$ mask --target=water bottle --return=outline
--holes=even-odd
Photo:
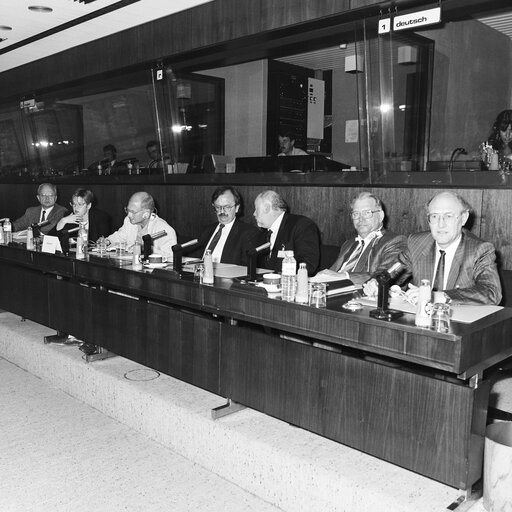
[[[29,250],[34,250],[34,242],[33,229],[30,225],[27,229],[26,242],[26,249]]]
[[[80,224],[78,233],[77,242],[76,257],[79,259],[84,259],[87,252],[88,238],[88,234],[84,224]]]
[[[282,300],[290,302],[294,301],[295,299],[297,283],[296,266],[296,262],[293,251],[285,251],[285,257],[282,264],[281,282]]]
[[[9,218],[6,218],[3,225],[4,237],[4,244],[8,244],[12,242],[12,225]]]
[[[308,295],[308,274],[307,272],[306,263],[299,263],[299,269],[297,273],[297,289],[295,298],[295,302],[303,304],[308,303],[309,298]]]
[[[0,222],[0,245],[6,244],[5,243],[4,233],[3,226]]]
[[[133,270],[142,270],[143,266],[141,259],[141,243],[137,241],[136,241],[133,248],[132,267]]]
[[[430,315],[428,310],[429,304],[431,301],[431,285],[429,279],[423,279],[420,284],[418,298],[415,321],[415,325],[422,327],[430,327]]]
[[[213,284],[214,280],[213,263],[211,250],[206,250],[204,257],[204,265],[203,284]]]

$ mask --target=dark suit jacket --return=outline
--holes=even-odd
[[[305,262],[309,275],[313,275],[317,271],[320,260],[320,239],[318,227],[312,220],[304,216],[285,213],[278,232],[271,254],[265,259],[261,258],[258,266],[271,269],[277,272],[281,272],[283,258],[278,258],[278,252],[281,250],[293,250],[297,264]],[[263,232],[260,237],[260,244],[266,242],[267,232]]]
[[[386,270],[398,261],[399,254],[406,249],[406,237],[402,235],[398,235],[388,230],[382,229],[383,236],[375,240],[365,248],[353,272],[349,272],[349,278],[356,284],[362,284],[368,280],[374,274],[379,271]],[[357,245],[356,240],[352,239],[344,242],[336,261],[329,270],[338,271],[351,254]]]
[[[89,224],[88,239],[91,241],[95,241],[102,236],[106,237],[112,233],[111,224],[111,217],[105,212],[92,207],[89,211]],[[77,227],[79,224],[68,223],[62,228],[68,230]],[[60,232],[55,229],[49,234],[57,235]]]
[[[33,224],[40,221],[42,207],[39,206],[27,208],[23,216],[17,219],[13,223],[13,231],[20,231],[26,229]],[[40,231],[44,234],[47,234],[55,227],[59,220],[67,214],[67,209],[59,204],[55,203],[53,208],[48,217],[50,224],[43,227]]]
[[[257,227],[246,223],[237,218],[234,223],[229,233],[222,251],[220,263],[229,263],[243,266],[247,266],[247,251],[256,247],[258,241],[259,231]],[[197,257],[202,257],[209,241],[219,223],[214,223],[206,227],[202,232],[199,238],[199,244],[190,255]]]
[[[457,249],[450,269],[445,293],[456,303],[498,304],[501,299],[501,287],[496,265],[495,250],[493,244],[484,241],[464,229],[462,233],[462,239]],[[430,232],[424,232],[410,235],[407,241],[407,250],[400,255],[400,259],[405,265],[407,270],[405,276],[412,276],[412,284],[419,286],[421,279],[427,279],[432,280],[435,262],[435,242]]]

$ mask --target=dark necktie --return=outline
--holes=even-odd
[[[43,222],[47,219],[45,219],[46,215],[46,210],[43,209],[42,211],[41,222]]]
[[[213,253],[214,250],[221,236],[222,230],[224,228],[224,224],[219,224],[219,227],[217,231],[211,241],[207,249],[208,250],[209,250]]]
[[[364,240],[360,240],[358,245],[349,257],[341,266],[338,272],[349,272],[353,270],[357,263],[359,258],[363,251],[365,243]]]
[[[266,244],[267,242],[271,244],[271,240],[272,230],[270,229],[268,229],[266,233]],[[270,260],[272,251],[272,248],[271,245],[267,253],[266,254],[265,258],[267,262]]]
[[[440,291],[444,289],[444,283],[445,261],[445,250],[439,250],[440,255],[436,272],[433,285],[433,291]]]

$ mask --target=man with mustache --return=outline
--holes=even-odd
[[[229,263],[243,266],[247,266],[247,251],[256,247],[257,239],[259,232],[257,228],[240,220],[236,215],[240,212],[242,199],[240,193],[232,186],[221,186],[216,189],[212,195],[212,206],[219,222],[207,226],[200,235],[198,246],[192,255],[202,258],[207,249],[212,250],[212,258],[214,262]]]

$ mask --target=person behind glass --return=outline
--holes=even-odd
[[[48,220],[49,224],[41,228],[42,234],[47,234],[54,229],[57,223],[67,212],[66,208],[56,203],[57,197],[57,188],[52,183],[43,183],[39,185],[37,192],[37,198],[40,204],[39,206],[31,207],[27,208],[23,216],[13,221],[13,231],[20,231],[26,229],[33,224]]]
[[[281,272],[285,250],[293,250],[297,263],[306,263],[308,274],[313,275],[318,268],[320,257],[320,239],[318,227],[312,220],[304,216],[288,213],[288,205],[278,193],[272,190],[266,190],[258,195],[255,200],[255,207],[254,216],[259,227],[263,228],[258,245],[270,241],[270,254],[260,261],[258,266],[271,269],[277,272]]]
[[[153,139],[146,144],[146,149],[149,159],[147,167],[150,169],[162,168],[164,164],[167,165],[171,163],[169,155],[164,154],[163,159],[162,157],[159,143]]]
[[[103,152],[104,158],[101,162],[105,174],[120,174],[127,170],[126,166],[122,163],[117,160],[117,151],[115,146],[111,144],[108,144],[103,147]]]
[[[248,224],[236,217],[240,212],[242,200],[241,196],[236,188],[229,186],[218,187],[213,193],[211,200],[218,222],[207,226],[200,235],[198,246],[190,255],[203,258],[206,249],[212,250],[212,258],[214,262],[229,263],[243,266],[247,266],[247,251],[256,247],[259,230],[253,225]]]
[[[492,131],[488,139],[487,144],[491,146],[494,150],[498,151],[499,158],[512,158],[512,110],[503,110],[497,117],[493,125]]]
[[[125,208],[126,216],[120,229],[110,235],[106,239],[107,245],[121,243],[125,243],[128,252],[132,252],[136,241],[142,244],[142,237],[147,234],[155,234],[165,230],[166,235],[155,240],[153,244],[153,252],[167,257],[172,257],[172,248],[177,242],[176,232],[166,221],[158,216],[155,212],[155,206],[153,197],[146,192],[140,191],[132,195],[129,200],[128,204]]]
[[[307,155],[308,153],[301,149],[295,147],[295,135],[290,132],[286,132],[279,135],[278,140],[279,140],[280,152],[277,156],[294,156]]]
[[[499,304],[502,296],[500,280],[497,271],[495,249],[493,244],[482,240],[463,228],[469,217],[471,207],[463,198],[454,192],[446,191],[436,195],[427,203],[427,218],[431,231],[413,234],[408,237],[406,250],[400,254],[398,259],[405,267],[405,274],[399,279],[402,284],[407,279],[411,280],[406,295],[410,301],[417,302],[418,290],[421,280],[426,279],[431,281],[433,290],[441,292],[455,304]],[[362,286],[366,295],[374,295],[377,291],[377,284],[374,278]]]
[[[399,255],[406,247],[406,236],[398,235],[384,228],[383,223],[385,216],[381,200],[369,192],[362,192],[351,201],[351,208],[350,215],[357,234],[356,239],[351,238],[345,241],[342,246],[337,259],[330,269],[322,270],[320,274],[338,276],[349,279],[355,284],[360,285],[370,279],[371,275],[389,268],[397,261]]]
[[[68,230],[76,227],[80,224],[84,225],[88,233],[89,240],[95,240],[102,236],[107,237],[111,232],[111,218],[107,213],[93,207],[94,197],[92,191],[88,189],[79,188],[73,193],[70,204],[72,209],[72,213],[60,219],[56,226],[56,230],[57,234],[64,229]]]

